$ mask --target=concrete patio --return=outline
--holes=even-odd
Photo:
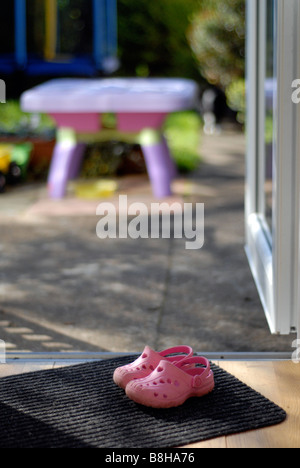
[[[198,352],[291,352],[294,335],[277,337],[270,334],[244,251],[244,167],[245,139],[243,134],[229,127],[219,135],[203,136],[200,150],[203,160],[198,172],[174,182],[174,196],[168,200],[205,203],[205,244],[201,250],[185,250],[185,239],[112,239],[100,240],[96,235],[96,226],[99,219],[95,210],[100,201],[77,200],[71,193],[62,201],[48,200],[44,184],[23,185],[0,196],[1,231],[0,244],[0,339],[5,341],[7,351],[50,352],[98,352],[102,351],[123,352],[140,352],[146,344],[158,349],[181,344],[189,344]],[[127,193],[129,201],[143,201],[149,205],[153,200],[147,176],[133,176],[119,180],[119,193]]]

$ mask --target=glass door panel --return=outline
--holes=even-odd
[[[292,84],[296,77],[300,77],[300,0],[247,0],[247,149],[245,215],[246,227],[246,250],[249,262],[262,302],[271,332],[275,334],[289,334],[297,329],[300,318],[300,136],[300,105],[292,104]]]
[[[264,192],[264,203],[263,212],[266,222],[271,234],[270,239],[272,244],[272,240],[273,204],[273,162],[275,155],[273,140],[275,107],[276,103],[275,97],[276,91],[276,75],[275,62],[276,42],[274,26],[275,20],[274,0],[267,0],[266,5],[265,20],[266,18],[266,49],[265,100],[264,149],[265,153],[264,158],[264,172],[263,176],[264,180],[263,188]]]

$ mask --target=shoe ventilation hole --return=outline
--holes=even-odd
[[[148,355],[144,353],[142,356],[143,359],[145,359],[149,356]]]
[[[144,365],[141,367],[145,370],[148,368],[146,367],[148,366]]]
[[[165,394],[163,394],[163,396],[165,399],[169,397]]]
[[[167,379],[167,383],[170,384],[173,382],[169,379]]]
[[[158,398],[156,397],[158,397],[158,393],[154,393],[154,397]]]
[[[150,364],[149,369],[153,371],[154,369],[153,365],[151,365]]]
[[[157,372],[162,372],[163,370],[163,368],[162,367],[158,367]]]
[[[157,385],[157,382],[153,382],[153,385]]]
[[[160,379],[160,383],[163,384],[166,382],[162,379]]]

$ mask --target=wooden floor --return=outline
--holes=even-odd
[[[300,364],[296,365],[292,361],[276,362],[265,362],[259,361],[239,362],[221,361],[215,363],[278,405],[287,412],[288,417],[285,422],[279,425],[272,427],[220,438],[189,446],[191,448],[300,448]]]
[[[197,448],[300,448],[300,365],[294,364],[290,361],[213,361],[218,365],[238,378],[245,383],[253,388],[285,410],[288,416],[285,422],[279,425],[272,427],[220,438],[187,446],[192,449]],[[34,361],[22,361],[8,362],[5,364],[0,364],[0,377],[41,370],[61,367],[78,363],[78,361],[44,361],[36,360]]]

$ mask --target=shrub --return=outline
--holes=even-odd
[[[202,122],[198,114],[193,111],[187,111],[185,112],[180,112],[172,114],[166,120],[164,128],[164,132],[168,142],[172,156],[180,172],[189,172],[194,170],[200,165],[200,159],[199,148]]]
[[[118,31],[119,53],[121,65],[118,75],[127,76],[179,76],[201,80],[197,64],[189,43],[187,34],[193,14],[199,7],[201,0],[156,0],[152,2],[145,0],[118,0]]]
[[[227,86],[226,90],[226,94],[227,102],[230,108],[237,112],[237,121],[242,124],[246,123],[245,122],[246,106],[246,89],[245,80],[241,78],[232,82],[232,83]]]
[[[190,43],[199,65],[199,69],[203,77],[211,84],[219,87],[225,91],[228,86],[234,81],[244,77],[245,71],[245,0],[206,0],[199,12],[195,14],[189,34]]]

